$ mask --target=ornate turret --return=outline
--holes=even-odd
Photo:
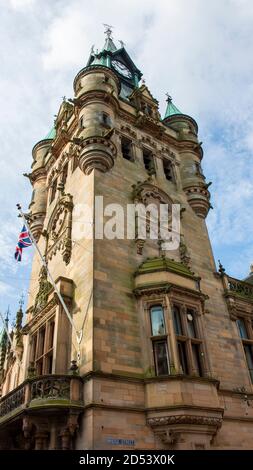
[[[79,160],[79,166],[84,173],[89,174],[94,168],[104,173],[113,167],[116,156],[116,147],[113,142],[115,114],[119,106],[118,101],[119,95],[126,99],[132,92],[138,83],[142,73],[137,69],[127,53],[124,47],[117,49],[111,36],[112,32],[110,27],[106,28],[106,40],[102,51],[94,53],[94,48],[92,47],[87,66],[80,71],[75,78],[74,83],[75,98],[74,102],[78,109],[79,125],[78,143],[80,147]]]
[[[165,114],[163,122],[166,126],[170,127],[178,132],[179,140],[192,140],[197,142],[197,138],[198,128],[196,121],[191,117],[183,113],[173,104],[171,96],[167,94],[167,105]]]
[[[32,153],[34,160],[32,166],[32,170],[30,174],[23,174],[28,177],[33,187],[32,199],[29,207],[30,211],[31,219],[30,228],[32,233],[36,240],[38,240],[41,234],[43,227],[44,219],[46,214],[47,196],[47,192],[46,181],[47,175],[45,165],[45,160],[53,141],[55,137],[55,129],[54,126],[44,139],[38,142],[34,147]]]
[[[180,151],[181,159],[181,171],[182,185],[188,201],[191,207],[198,217],[202,218],[206,217],[210,207],[210,192],[207,190],[211,183],[207,184],[201,166],[201,160],[203,156],[203,151],[197,137],[198,129],[196,121],[191,117],[183,113],[173,104],[172,99],[168,94],[167,97],[167,106],[165,116],[163,121],[165,125],[172,128],[178,132],[178,137],[179,141],[182,141],[182,150]]]

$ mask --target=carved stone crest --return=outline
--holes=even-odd
[[[72,212],[73,208],[72,195],[63,193],[58,201],[54,210],[50,218],[46,234],[47,238],[46,259],[49,260],[55,255],[58,250],[62,252],[63,259],[66,264],[68,264],[70,260],[71,256],[72,240],[71,241],[72,219]]]
[[[47,273],[46,269],[43,265],[42,267],[39,276],[39,288],[38,292],[36,296],[34,305],[31,310],[34,315],[44,308],[47,304],[48,298],[49,293],[52,288],[52,287],[51,283],[47,280]]]

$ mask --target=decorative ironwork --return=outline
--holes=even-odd
[[[2,399],[0,403],[0,417],[2,417],[7,414],[11,412],[17,408],[23,405],[25,400],[25,386],[23,386],[23,387],[15,391],[14,393],[7,397]]]
[[[45,377],[47,378],[42,378],[33,382],[31,389],[31,400],[36,399],[53,398],[62,399],[62,398],[66,399],[70,399],[70,378],[65,378]]]
[[[243,281],[238,280],[230,277],[227,277],[228,281],[229,291],[231,291],[233,293],[238,294],[241,296],[249,298],[253,298],[253,286],[250,285]]]

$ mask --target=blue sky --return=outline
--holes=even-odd
[[[148,87],[160,103],[160,112],[165,112],[165,93],[169,92],[178,108],[195,118],[199,126],[199,137],[203,142],[204,156],[203,165],[207,180],[213,182],[211,188],[213,209],[207,219],[210,236],[216,260],[220,258],[229,273],[238,278],[246,277],[253,259],[252,233],[253,225],[252,203],[253,189],[253,69],[252,59],[253,41],[252,29],[253,19],[253,2],[249,0],[144,0],[127,0],[123,3],[115,0],[53,0],[0,0],[0,50],[1,136],[0,157],[1,161],[0,182],[0,311],[5,312],[9,303],[14,316],[21,292],[27,295],[32,253],[32,249],[25,250],[22,264],[14,263],[13,254],[21,223],[17,216],[16,203],[20,202],[26,211],[30,201],[31,191],[30,182],[21,175],[30,170],[32,146],[45,136],[50,129],[61,102],[61,96],[73,97],[72,85],[74,76],[86,63],[91,45],[100,48],[104,40],[102,23],[114,24],[114,41],[121,39],[126,43],[126,48],[137,65],[142,71]]]

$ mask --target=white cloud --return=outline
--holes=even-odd
[[[28,7],[33,6],[35,4],[36,0],[8,0],[8,2],[13,9],[18,10]]]

